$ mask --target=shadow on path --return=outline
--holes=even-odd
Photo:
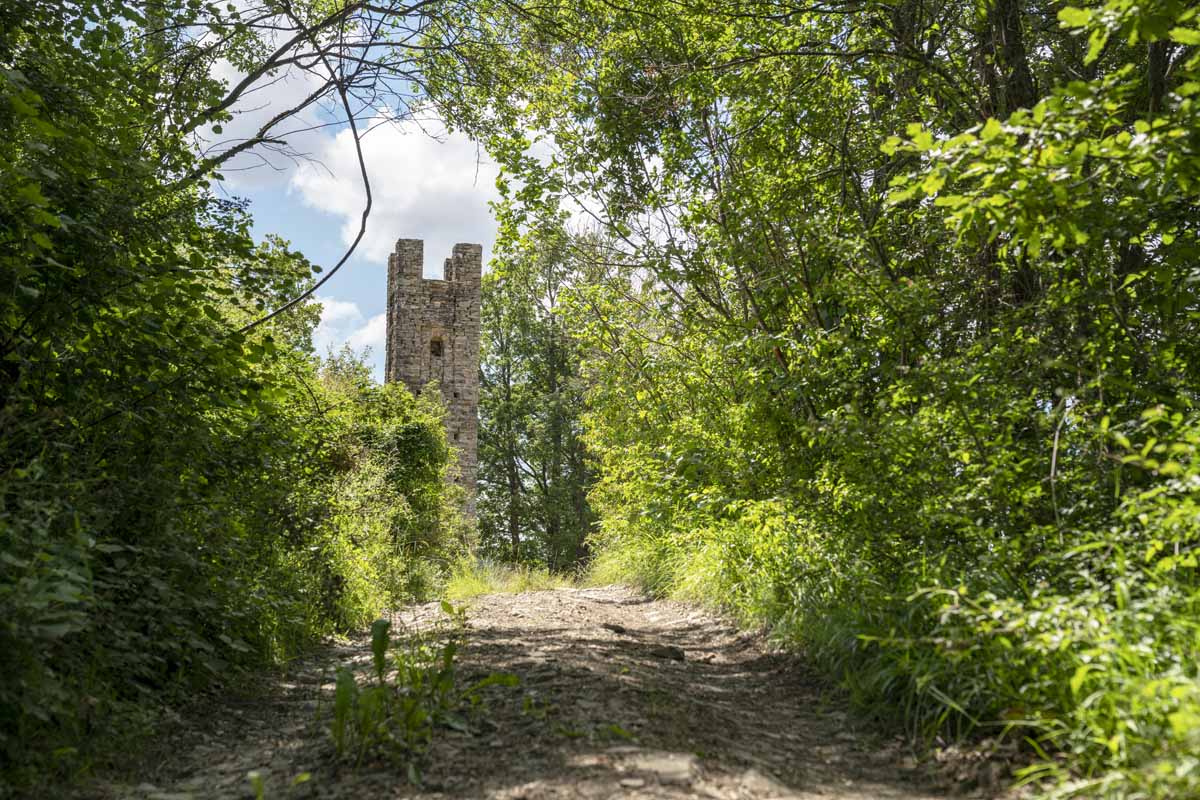
[[[796,658],[768,651],[760,639],[687,604],[648,600],[618,586],[481,597],[469,603],[469,631],[457,663],[463,685],[497,671],[517,674],[520,688],[487,688],[484,710],[473,718],[470,732],[441,731],[422,764],[422,786],[411,785],[403,771],[387,763],[361,764],[356,770],[335,761],[327,732],[315,722],[319,703],[328,707],[333,670],[342,663],[365,668],[371,657],[366,639],[319,653],[299,663],[258,696],[221,704],[206,725],[183,731],[164,747],[164,757],[142,785],[108,786],[108,797],[175,799],[252,796],[246,772],[257,770],[268,788],[267,798],[558,798],[824,798],[908,800],[946,796],[931,789],[900,741],[856,727],[843,709],[844,698],[812,675]],[[396,630],[425,627],[440,616],[437,605],[429,604],[395,613]],[[293,780],[306,772],[311,778],[293,786]]]

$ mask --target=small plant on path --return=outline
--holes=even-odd
[[[506,673],[494,673],[461,689],[456,679],[455,660],[465,627],[465,609],[443,601],[442,608],[451,624],[393,642],[390,620],[378,619],[372,624],[372,678],[363,683],[349,667],[338,668],[330,730],[339,758],[352,758],[356,767],[368,755],[380,755],[406,767],[410,781],[420,783],[417,759],[428,750],[437,729],[447,727],[462,731],[471,729],[466,714],[481,708],[480,690],[492,685],[517,686],[517,676]]]

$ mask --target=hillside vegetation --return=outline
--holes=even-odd
[[[508,246],[534,253],[546,230],[588,228],[573,244],[573,284],[560,315],[581,343],[588,392],[583,424],[598,478],[590,500],[600,526],[590,543],[601,578],[633,580],[657,593],[708,600],[773,629],[842,679],[865,708],[927,737],[968,734],[1014,744],[1035,764],[1024,773],[1073,796],[1182,797],[1200,794],[1200,709],[1197,547],[1200,542],[1200,248],[1200,65],[1198,9],[1179,2],[1063,4],[918,1],[794,4],[768,2],[479,4],[459,21],[480,39],[467,59],[442,59],[434,91],[447,108],[476,110],[462,121],[506,166]]]
[[[163,9],[120,4],[78,7],[19,2],[0,13],[0,435],[0,794],[75,773],[112,751],[166,703],[238,671],[290,658],[322,634],[362,627],[381,610],[429,593],[459,546],[457,507],[445,480],[450,457],[438,406],[413,400],[402,388],[373,386],[365,368],[349,353],[318,360],[310,343],[321,307],[311,300],[263,323],[266,313],[303,294],[318,270],[279,240],[254,243],[243,204],[216,197],[185,124],[203,118],[223,87],[188,69],[189,50],[168,51],[175,38],[139,34],[196,20],[193,12],[147,22],[142,13]]]

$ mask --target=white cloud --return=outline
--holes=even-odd
[[[373,207],[365,237],[356,252],[356,260],[384,266],[397,238],[425,239],[426,275],[438,275],[455,242],[483,243],[486,263],[497,231],[487,203],[498,198],[494,183],[499,168],[464,134],[450,134],[434,119],[391,121],[382,115],[358,121],[373,195]],[[357,233],[364,202],[362,182],[351,132],[342,124],[340,110],[313,106],[277,127],[272,134],[286,140],[286,145],[261,145],[225,164],[221,170],[227,191],[252,195],[266,189],[284,189],[307,206],[332,215],[342,244],[348,246]],[[213,154],[225,150],[255,133],[260,126],[284,110],[294,107],[322,84],[319,77],[294,68],[259,83],[234,106],[234,119],[223,124],[222,134],[214,134],[210,125],[203,130],[201,149]],[[242,80],[242,73],[226,61],[214,63],[211,74],[231,86]]]
[[[323,306],[321,321],[322,325],[332,325],[350,320],[361,319],[362,314],[357,304],[350,301],[344,301],[334,298],[318,297],[317,299]]]
[[[380,352],[385,348],[386,338],[386,330],[387,318],[385,312],[372,317],[363,325],[352,332],[346,341],[357,351],[369,346],[373,352]]]
[[[314,348],[322,356],[331,348],[338,351],[348,340],[351,334],[361,326],[364,318],[359,306],[353,302],[340,300],[333,298],[317,296],[316,300],[322,304],[322,311],[319,323],[313,335]]]
[[[321,317],[313,337],[314,347],[319,355],[324,356],[331,350],[335,352],[340,351],[347,344],[357,353],[361,354],[366,348],[370,348],[369,365],[376,381],[382,382],[386,340],[386,314],[379,314],[366,319],[357,303],[329,297],[316,297],[322,305]]]
[[[390,123],[377,118],[362,144],[372,188],[373,207],[366,235],[356,254],[360,259],[384,266],[397,238],[425,239],[426,275],[438,274],[456,242],[483,243],[486,261],[497,232],[487,203],[497,198],[494,182],[498,169],[475,144],[462,134],[429,135],[415,122]],[[323,138],[313,155],[316,161],[302,164],[292,174],[290,185],[306,205],[341,218],[340,238],[348,246],[357,233],[365,198],[351,132],[345,130]]]
[[[271,137],[284,140],[286,144],[260,145],[231,159],[221,167],[227,188],[237,192],[285,186],[297,165],[312,157],[326,137],[319,126],[328,123],[329,117],[319,104],[314,104],[290,119],[283,121],[271,131]],[[222,124],[221,134],[214,133],[212,125],[205,126],[200,132],[203,153],[214,156],[255,135],[264,124],[283,111],[296,107],[321,85],[320,77],[292,67],[269,79],[263,80],[248,90],[232,108],[233,119]],[[245,75],[223,59],[212,66],[211,75],[233,88]]]
[[[434,119],[390,121],[380,111],[376,117],[358,121],[374,200],[366,236],[356,252],[356,260],[384,266],[397,238],[425,239],[426,275],[438,274],[456,242],[483,243],[486,261],[497,233],[487,204],[498,197],[494,184],[498,169],[475,144],[463,134],[450,134]],[[331,215],[343,245],[348,245],[357,233],[365,197],[351,133],[344,125],[341,109],[327,99],[278,124],[271,135],[286,140],[286,144],[260,145],[235,157],[221,168],[226,191],[253,197],[259,191],[282,188],[308,206]],[[260,80],[232,107],[233,119],[223,124],[219,135],[209,125],[199,132],[201,150],[211,155],[224,151],[251,136],[276,115],[299,104],[323,84],[320,76],[292,66]],[[245,77],[243,72],[223,59],[211,67],[211,75],[232,87]]]

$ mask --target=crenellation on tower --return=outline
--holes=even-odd
[[[438,382],[447,411],[447,440],[459,451],[460,483],[467,490],[467,514],[474,517],[477,463],[482,245],[457,243],[445,261],[442,280],[423,278],[424,246],[420,239],[399,239],[388,261],[388,289],[385,381],[402,381],[415,396],[431,381]]]

